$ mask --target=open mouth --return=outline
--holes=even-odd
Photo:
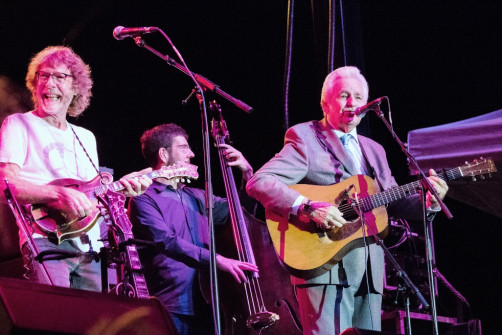
[[[52,101],[58,101],[60,98],[60,96],[55,94],[44,94],[44,99]]]

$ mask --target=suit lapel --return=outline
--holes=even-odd
[[[352,175],[357,175],[357,170],[352,159],[349,156],[340,140],[336,135],[334,131],[331,127],[327,122],[326,118],[323,118],[321,121],[317,122],[317,125],[316,129],[318,133],[317,135],[319,139],[324,140],[327,149],[344,167],[347,172]]]
[[[374,170],[380,166],[375,155],[375,151],[370,148],[371,144],[366,137],[360,136],[358,135],[359,144],[364,158],[368,168],[369,176],[377,181],[377,182],[382,190],[382,186],[378,178],[378,173]]]

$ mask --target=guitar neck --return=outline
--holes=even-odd
[[[109,184],[99,186],[95,191],[99,194],[102,192],[105,193],[106,189],[110,189],[112,191],[117,192],[122,190],[125,189],[125,188],[120,181],[116,181]],[[160,172],[157,170],[155,170],[148,173],[138,176],[138,178],[144,176],[152,180],[161,176]]]
[[[160,169],[149,172],[136,177],[134,178],[145,177],[151,180],[162,177],[167,179],[180,178],[189,182],[192,179],[198,179],[197,167],[188,163],[183,163],[179,162],[171,166],[164,166]],[[97,182],[93,183],[93,186],[99,183],[99,186],[88,190],[87,192],[95,193],[97,195],[104,194],[108,190],[115,192],[121,191],[125,188],[120,181],[117,181],[106,184],[103,183],[101,178],[98,176],[93,180],[97,180]]]
[[[404,185],[392,188],[388,190],[375,194],[365,197],[359,200],[360,205],[364,212],[370,211],[375,208],[385,205],[399,199],[407,197],[418,193],[421,189],[421,181],[416,181],[411,183]],[[438,174],[437,177],[446,181],[447,181],[459,178],[463,176],[461,168],[455,168]]]

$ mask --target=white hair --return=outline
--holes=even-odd
[[[357,67],[353,66],[347,66],[338,68],[327,75],[323,84],[321,95],[321,106],[326,97],[330,95],[335,82],[341,78],[351,77],[356,79],[360,81],[363,86],[363,90],[364,98],[367,100],[369,93],[369,89],[368,84],[365,78]]]

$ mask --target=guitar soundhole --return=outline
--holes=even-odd
[[[350,211],[344,215],[345,220],[350,221],[354,221],[360,218],[357,212],[353,210]]]
[[[69,184],[61,185],[67,188],[78,189],[82,186],[81,185],[77,183],[72,183],[74,184]]]
[[[351,204],[345,201],[338,207],[343,214],[344,219],[348,222],[340,228],[336,228],[332,230],[326,232],[329,239],[335,241],[342,240],[354,234],[357,230],[361,228],[360,224],[359,215],[356,211]]]
[[[354,221],[360,218],[358,213],[351,204],[346,201],[344,201],[341,205],[340,203],[339,209],[343,214],[343,218],[348,221]]]

